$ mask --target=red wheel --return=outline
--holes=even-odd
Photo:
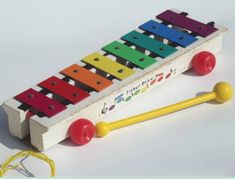
[[[200,74],[201,75],[205,75],[211,72],[214,68],[216,64],[216,60],[215,56],[211,53],[207,51],[202,51],[204,52],[201,52],[195,55],[192,60],[192,66],[196,73]]]
[[[93,137],[95,133],[95,128],[93,124],[89,120],[85,119],[79,119],[72,123],[69,129],[69,135],[73,143],[77,145],[83,145],[89,142]]]

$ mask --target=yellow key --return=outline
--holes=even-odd
[[[135,71],[125,66],[114,61],[109,58],[102,55],[96,52],[92,54],[91,54],[81,60],[95,67],[96,68],[101,70],[121,80],[122,80],[130,76],[135,73]]]
[[[233,94],[233,90],[232,86],[228,83],[224,82],[220,82],[215,85],[213,91],[194,98],[189,99],[178,103],[174,104],[158,109],[148,112],[116,121],[108,123],[106,122],[98,122],[96,125],[96,133],[97,137],[103,137],[109,133],[110,131],[124,127],[141,122],[155,118],[161,116],[183,109],[199,104],[212,100],[215,100],[221,103],[222,103],[226,102],[232,98]]]

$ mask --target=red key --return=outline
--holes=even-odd
[[[32,107],[46,115],[47,117],[51,117],[66,109],[66,106],[65,106],[54,100],[42,94],[31,88],[16,96],[15,95],[15,99]]]
[[[51,92],[56,94],[66,99],[72,103],[75,104],[89,96],[90,94],[77,87],[73,86],[70,84],[54,76],[53,76],[48,79],[38,84],[38,85],[51,91]]]

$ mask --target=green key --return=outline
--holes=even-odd
[[[167,45],[157,40],[153,39],[148,36],[143,34],[136,31],[133,31],[123,36],[122,39],[132,43],[135,45],[139,46],[150,51],[159,55],[160,56],[165,58],[166,57],[177,51],[177,49],[173,47]]]
[[[116,56],[124,59],[131,62],[132,63],[143,69],[144,69],[156,62],[157,62],[157,60],[142,53],[127,46],[117,41],[115,41],[107,45],[102,48],[103,50],[107,51]]]

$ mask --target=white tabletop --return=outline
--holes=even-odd
[[[70,65],[78,59],[97,50],[104,45],[116,39],[140,25],[166,9],[176,8],[189,12],[190,16],[204,22],[213,21],[228,28],[230,32],[224,37],[223,49],[221,53],[217,55],[217,65],[214,71],[206,76],[198,76],[191,72],[182,74],[115,111],[103,120],[115,120],[163,106],[188,98],[193,97],[198,93],[204,91],[210,91],[215,83],[219,81],[229,81],[235,88],[235,52],[234,47],[235,37],[234,0],[199,0],[195,1],[181,0],[144,0],[140,1],[128,0],[101,0],[97,1],[87,0],[83,1],[43,0],[39,1],[23,0],[1,0],[0,5],[0,78],[1,88],[0,103],[54,74],[60,70]],[[74,175],[85,176],[83,175],[101,176],[110,175],[114,176],[147,175],[210,175],[235,176],[235,154],[235,104],[233,99],[231,102],[222,105],[207,103],[150,121],[116,131],[102,139],[95,139],[87,145],[82,147],[73,147],[68,140],[56,145],[45,152],[43,152],[56,161],[57,176]],[[8,130],[6,113],[0,107],[0,164],[9,156],[29,148],[27,144],[11,136]],[[50,175],[48,166],[32,158],[27,158],[23,163],[33,175],[40,176]],[[16,171],[11,171],[7,175],[23,176]]]

